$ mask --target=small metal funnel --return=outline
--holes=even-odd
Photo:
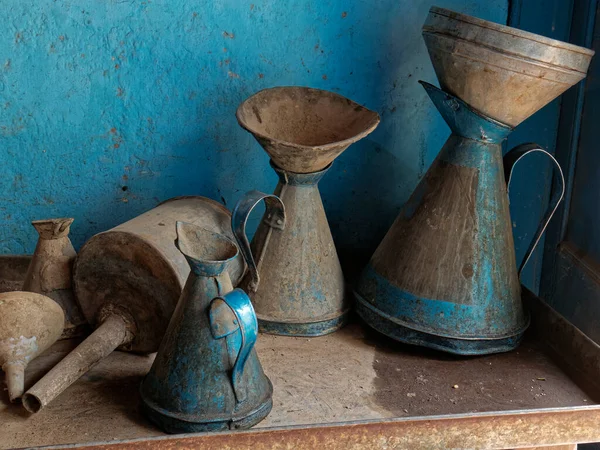
[[[50,298],[36,293],[16,291],[0,294],[0,366],[4,372],[10,400],[14,401],[22,396],[24,389],[24,372],[29,362],[43,352],[59,338],[63,330],[65,319],[62,308]]]
[[[325,168],[350,145],[371,133],[377,126],[380,120],[378,114],[340,95],[327,91],[305,87],[277,87],[260,91],[242,103],[236,113],[239,124],[255,137],[277,166],[287,171],[298,173],[313,173]]]
[[[585,78],[594,51],[506,26],[487,21],[434,6],[430,11],[422,30],[425,42],[442,90],[459,98],[483,114],[503,123],[514,127],[560,95],[570,87]]]

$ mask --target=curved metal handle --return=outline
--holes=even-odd
[[[504,167],[505,177],[507,184],[507,191],[510,195],[510,182],[512,177],[514,166],[525,156],[530,153],[539,152],[549,157],[553,163],[555,171],[558,175],[560,186],[553,186],[553,191],[551,197],[549,206],[537,229],[521,264],[518,271],[519,278],[524,267],[530,258],[558,207],[564,196],[565,190],[565,182],[562,170],[558,162],[553,155],[548,152],[535,143],[526,143],[518,146],[509,151],[504,157]]]
[[[265,194],[257,190],[253,190],[246,193],[238,202],[233,210],[232,217],[232,230],[240,248],[242,254],[247,262],[251,278],[247,288],[252,292],[256,292],[260,280],[258,271],[246,233],[246,226],[249,215],[261,200],[265,200],[266,210],[265,223],[272,228],[283,230],[285,226],[285,208],[283,203],[278,196],[270,194]]]
[[[211,330],[215,338],[221,338],[226,336],[239,329],[241,336],[241,344],[231,375],[231,380],[234,392],[238,403],[243,402],[246,397],[246,390],[242,388],[242,377],[245,364],[256,341],[258,333],[258,325],[256,316],[249,297],[243,290],[237,288],[232,291],[224,295],[214,298],[211,302],[209,311],[209,315],[211,326]],[[221,305],[224,304],[232,311],[236,318],[237,324],[233,328],[224,323]]]

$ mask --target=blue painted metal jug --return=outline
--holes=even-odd
[[[530,321],[521,304],[519,275],[533,251],[564,194],[564,180],[558,163],[552,156],[534,144],[519,146],[502,157],[502,144],[514,127],[576,83],[584,78],[593,52],[576,46],[433,6],[423,27],[423,36],[442,89],[422,83],[430,97],[452,132],[439,154],[375,252],[356,285],[358,312],[368,324],[387,335],[403,342],[430,347],[458,354],[482,354],[508,351],[517,346]],[[557,174],[548,211],[538,227],[519,270],[516,264],[507,191],[513,167],[521,158],[534,151],[550,157]]]
[[[143,412],[163,430],[170,433],[211,431],[249,428],[267,416],[272,406],[272,384],[264,373],[254,348],[258,330],[257,320],[249,298],[241,289],[234,289],[226,267],[237,257],[239,250],[235,243],[227,237],[188,223],[177,222],[177,236],[176,245],[190,265],[191,271],[151,369],[140,387]]]
[[[401,341],[461,354],[481,354],[508,351],[517,346],[530,321],[522,307],[519,278],[516,266],[505,175],[508,182],[515,163],[531,151],[547,154],[561,171],[555,159],[534,144],[519,146],[506,155],[504,171],[501,144],[513,128],[483,116],[460,100],[427,83],[422,84],[453,132],[426,175],[404,207],[362,274],[356,290],[358,314],[371,326],[389,336]],[[531,255],[560,199],[564,188],[562,179],[552,198],[552,207],[540,226],[522,264],[521,269]]]

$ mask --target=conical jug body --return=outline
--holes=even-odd
[[[366,322],[383,333],[403,342],[426,346],[458,354],[482,354],[508,351],[517,346],[529,322],[521,301],[519,275],[516,264],[507,191],[506,177],[520,158],[533,151],[546,152],[536,147],[518,147],[507,154],[508,173],[503,165],[502,142],[513,129],[482,115],[460,100],[430,85],[423,83],[432,100],[453,131],[441,151],[375,252],[356,285],[357,310]],[[548,217],[540,227],[528,253],[532,252],[547,223]],[[554,208],[563,196],[553,198]]]
[[[423,83],[428,94],[452,132],[441,151],[375,252],[356,285],[357,311],[368,324],[391,337],[403,342],[430,347],[458,354],[481,354],[507,351],[516,347],[529,323],[520,298],[519,273],[533,251],[564,194],[564,178],[555,158],[535,144],[525,144],[510,151],[502,158],[502,143],[514,127],[585,76],[593,51],[432,6],[423,29],[423,36],[442,89]],[[519,270],[516,265],[507,191],[513,166],[526,155],[535,152],[544,153],[554,165],[557,175],[550,207],[537,230]]]
[[[278,87],[261,91],[242,103],[236,113],[240,126],[251,132],[271,158],[271,165],[280,179],[274,192],[285,204],[285,218],[282,212],[278,217],[281,223],[277,223],[273,211],[267,211],[256,232],[250,250],[244,230],[247,217],[261,197],[251,193],[237,204],[232,217],[234,232],[249,265],[249,271],[242,283],[247,289],[255,307],[261,331],[276,334],[296,336],[317,336],[332,332],[344,325],[348,317],[349,307],[344,278],[317,184],[330,167],[334,159],[353,143],[365,137],[375,129],[379,122],[378,114],[340,95],[331,92],[303,87]]]
[[[191,270],[180,299],[151,369],[143,381],[140,389],[144,413],[163,430],[171,433],[209,431],[251,427],[265,417],[272,407],[272,386],[262,369],[254,348],[257,331],[256,319],[250,301],[244,292],[233,288],[226,267],[238,254],[237,245],[227,238],[194,225],[178,222],[177,227],[177,246],[189,262]]]

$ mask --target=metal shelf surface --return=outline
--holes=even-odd
[[[274,405],[272,413],[251,431],[166,437],[139,413],[138,385],[151,365],[153,357],[120,352],[115,352],[85,375],[38,414],[30,415],[19,405],[10,405],[4,391],[0,405],[0,448],[65,444],[110,443],[126,448],[143,444],[143,448],[186,445],[190,448],[216,448],[226,442],[233,447],[271,448],[297,442],[291,448],[316,448],[317,442],[323,448],[370,448],[409,445],[414,448],[448,447],[453,442],[460,447],[491,447],[502,448],[600,440],[600,409],[594,400],[598,398],[593,380],[597,371],[597,346],[573,329],[538,300],[529,298],[538,327],[527,334],[526,339],[516,351],[490,356],[462,358],[397,343],[356,322],[333,334],[317,338],[293,338],[260,334],[257,349],[265,371],[274,384]],[[31,384],[75,346],[77,341],[60,341],[29,365],[26,383]]]

